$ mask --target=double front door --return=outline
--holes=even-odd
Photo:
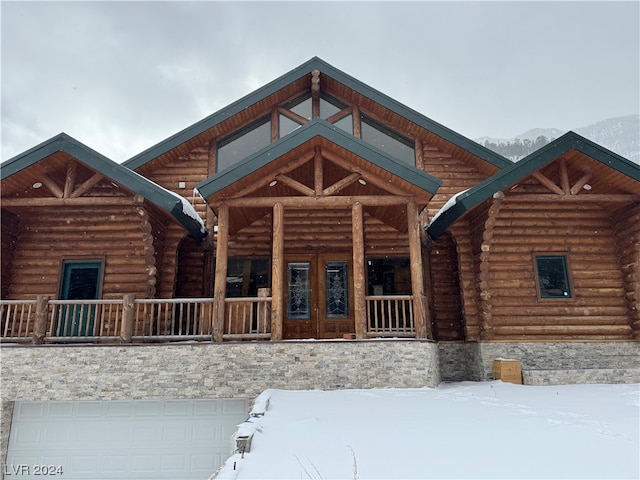
[[[351,253],[305,253],[286,255],[285,260],[286,269],[285,288],[286,292],[284,313],[283,338],[288,339],[321,338],[341,338],[345,333],[355,333],[353,309],[353,282]]]

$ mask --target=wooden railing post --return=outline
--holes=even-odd
[[[120,336],[122,342],[131,343],[133,334],[135,310],[135,294],[125,294],[123,298],[123,313]]]
[[[34,329],[32,338],[33,344],[41,344],[44,342],[44,338],[46,334],[47,323],[48,305],[49,296],[43,295],[38,295],[37,299],[35,317]]]

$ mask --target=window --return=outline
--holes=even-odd
[[[220,142],[217,154],[217,171],[221,171],[235,164],[268,145],[271,140],[271,129],[270,122],[266,119],[262,119],[261,121]]]
[[[391,258],[387,257],[383,258],[367,258],[367,279],[368,295],[382,295],[405,294],[411,294],[412,290],[411,285],[411,279],[410,262],[408,257]]]
[[[389,129],[365,117],[361,118],[361,135],[363,140],[369,143],[395,158],[410,165],[415,165],[415,155],[414,146],[412,142]]]
[[[227,279],[226,296],[230,298],[245,297],[258,297],[258,288],[270,288],[270,263],[268,259],[250,258],[231,258],[228,260],[227,273]]]
[[[281,139],[312,119],[314,115],[326,120],[331,121],[333,125],[353,135],[354,131],[354,121],[360,121],[360,132],[362,140],[372,145],[399,160],[410,165],[415,165],[415,150],[413,141],[399,134],[388,127],[363,115],[354,119],[351,107],[328,95],[322,93],[316,104],[310,95],[299,97],[280,106],[277,116],[277,136]],[[256,122],[219,141],[217,159],[217,171],[221,171],[241,161],[270,144],[275,138],[271,138],[272,130],[271,113]],[[277,110],[278,106],[272,107]]]
[[[538,283],[539,294],[541,298],[571,298],[572,296],[568,273],[566,256],[550,256],[536,256],[535,261]]]
[[[341,261],[330,261],[325,263],[325,310],[327,318],[348,318],[349,314],[348,299],[348,285],[347,262]]]
[[[310,289],[310,262],[292,262],[288,264],[288,278],[287,315],[287,319],[296,319],[307,320],[311,318]]]

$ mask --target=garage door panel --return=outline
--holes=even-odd
[[[246,399],[204,399],[206,400],[47,402],[16,402],[10,436],[7,465],[62,465],[65,479],[97,480],[120,479],[198,479],[207,478],[222,465],[231,453],[230,439],[238,424],[246,419],[248,406]],[[43,478],[39,476],[21,475],[20,479]]]

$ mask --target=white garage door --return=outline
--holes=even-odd
[[[246,399],[207,399],[201,400],[78,401],[15,402],[5,473],[23,479],[59,478],[88,480],[93,479],[207,479],[231,454],[231,437],[237,425],[247,418],[248,405]]]

